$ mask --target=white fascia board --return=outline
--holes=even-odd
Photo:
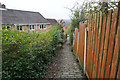
[[[51,24],[49,23],[31,23],[29,24],[18,24],[19,25],[36,25],[47,24]],[[18,25],[16,24],[14,24],[14,25]]]
[[[2,8],[0,8],[0,10],[6,10],[8,9]]]

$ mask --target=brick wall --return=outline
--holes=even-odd
[[[48,23],[46,26],[46,29],[40,29],[40,26],[38,24],[36,28],[36,25],[34,25],[34,30],[29,30],[29,26],[27,25],[23,25],[22,27],[22,31],[27,32],[34,32],[32,31],[41,32],[46,32],[50,30],[50,25]],[[15,30],[16,28],[16,26],[12,26],[11,29],[11,30]]]

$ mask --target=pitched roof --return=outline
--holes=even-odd
[[[24,11],[20,10],[6,9],[7,10],[2,10],[2,24],[12,24],[10,23],[15,24],[25,24],[38,23],[49,23],[49,21],[48,21],[38,12]]]
[[[56,25],[57,23],[58,22],[54,19],[47,19],[50,23],[52,25]]]

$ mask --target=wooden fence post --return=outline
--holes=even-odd
[[[77,41],[77,52],[76,55],[78,59],[78,52],[79,44],[78,46],[79,42],[79,32],[78,30],[78,34],[77,38],[78,36]]]
[[[87,45],[87,28],[85,28],[85,44],[84,48],[85,46],[84,51],[84,75],[86,72],[86,57]]]

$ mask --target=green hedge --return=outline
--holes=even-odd
[[[34,32],[30,33],[20,32],[16,30],[14,31],[6,30],[2,30],[2,64],[2,74],[3,78],[43,78],[46,73],[46,69],[48,68],[48,63],[49,65],[52,61],[54,56],[57,52],[59,47],[59,43],[61,43],[64,41],[61,38],[60,33],[57,27],[58,26],[54,27],[49,31],[45,33],[36,33]]]

